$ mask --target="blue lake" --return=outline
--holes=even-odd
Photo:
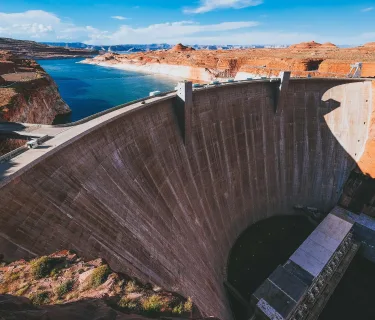
[[[168,91],[172,90],[180,79],[171,77],[121,70],[118,69],[77,63],[83,59],[61,59],[57,60],[38,60],[38,62],[52,77],[58,85],[61,96],[70,107],[72,111],[71,115],[64,116],[59,116],[54,123],[65,123],[78,120],[109,108],[144,97],[148,96],[151,91]]]

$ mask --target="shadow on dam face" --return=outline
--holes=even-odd
[[[184,145],[173,112],[175,97],[164,99],[123,113],[115,112],[69,130],[48,141],[56,147],[44,151],[31,150],[20,156],[31,160],[21,169],[2,174],[0,185],[0,251],[8,260],[31,257],[61,249],[72,249],[88,259],[99,257],[105,258],[113,269],[191,297],[203,314],[225,319],[232,318],[223,283],[226,278],[226,267],[230,250],[238,237],[245,229],[256,222],[273,216],[292,214],[294,205],[312,206],[327,212],[337,203],[344,183],[357,162],[364,172],[373,165],[365,150],[373,137],[370,125],[374,107],[373,98],[374,87],[370,81],[343,79],[291,79],[282,110],[274,110],[274,94],[276,83],[262,81],[230,85],[209,89],[194,91],[191,113],[190,144]],[[86,129],[73,136],[83,125]]]

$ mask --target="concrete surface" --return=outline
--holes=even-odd
[[[55,137],[62,132],[68,130],[70,127],[57,127],[49,125],[29,124],[16,123],[8,122],[0,122],[0,138],[20,138],[18,139],[36,138],[41,137],[47,135],[51,137]]]
[[[147,100],[146,104],[138,103],[112,112],[62,132],[48,142],[41,148],[27,151],[0,168],[0,251],[8,259],[38,255],[52,252],[57,249],[74,249],[82,256],[89,258],[104,257],[114,269],[192,297],[204,314],[228,320],[231,316],[223,284],[229,251],[237,238],[246,228],[257,221],[271,216],[292,213],[295,204],[314,207],[326,212],[337,203],[342,187],[354,165],[364,152],[373,105],[370,81],[304,79],[290,80],[284,106],[280,114],[274,114],[274,95],[278,84],[265,81],[235,84],[194,91],[191,115],[191,138],[188,149],[184,143],[173,112],[177,94]]]
[[[315,277],[319,275],[350,230],[352,229],[354,223],[349,222],[336,216],[333,214],[329,214],[303,243],[293,254],[289,259],[292,261]]]
[[[321,301],[320,297],[323,293],[329,297],[337,285],[342,275],[336,279],[335,274],[340,269],[345,270],[355,255],[350,253],[355,246],[354,252],[358,251],[358,247],[351,239],[354,222],[342,216],[341,209],[335,207],[291,256],[283,266],[279,265],[273,272],[257,289],[251,298],[252,304],[256,306],[254,319],[274,319],[273,315],[277,312],[277,318],[288,319],[305,319],[308,315],[311,320],[319,317],[310,318],[311,314],[319,315],[328,299]],[[314,281],[309,280],[300,270],[310,274]]]

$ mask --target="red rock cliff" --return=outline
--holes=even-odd
[[[70,113],[70,109],[60,96],[57,86],[50,76],[33,60],[29,60],[21,59],[7,51],[0,51],[0,121],[6,121],[30,123],[51,124],[56,116],[56,115]]]
[[[108,66],[119,64],[125,66],[139,67],[146,71],[149,65],[149,72],[165,73],[165,68],[160,72],[159,66],[182,66],[190,69],[189,78],[196,80],[235,77],[239,79],[255,76],[277,76],[281,70],[292,70],[292,76],[296,77],[300,76],[304,77],[308,75],[322,77],[344,77],[350,72],[351,64],[362,61],[362,77],[375,77],[375,47],[370,43],[360,47],[352,48],[340,48],[329,42],[322,44],[312,41],[293,45],[288,48],[276,49],[250,49],[228,50],[192,50],[188,47],[179,44],[170,50],[163,50],[122,55],[116,54],[109,54],[91,59],[87,59],[87,63],[102,64]],[[186,73],[181,72],[181,76],[185,77]]]

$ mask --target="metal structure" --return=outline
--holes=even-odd
[[[353,230],[354,222],[341,216],[339,209],[335,208],[322,222],[295,252],[284,265],[278,267],[262,284],[254,293],[251,300],[255,310],[253,320],[310,320],[317,319],[325,304],[337,285],[347,267],[350,263],[358,249],[359,245],[353,241]]]
[[[362,67],[362,62],[358,62],[351,65],[351,69],[347,76],[350,78],[359,78],[361,77]]]

